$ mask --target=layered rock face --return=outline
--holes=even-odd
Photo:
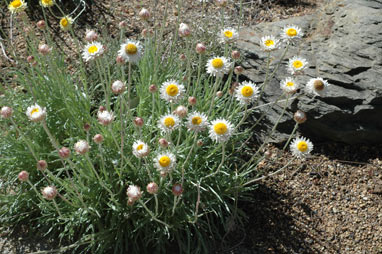
[[[246,70],[244,74],[247,78],[260,85],[265,79],[267,54],[261,50],[259,41],[263,35],[279,35],[284,26],[292,24],[299,26],[304,33],[303,39],[297,44],[289,48],[275,76],[265,88],[261,103],[268,103],[277,99],[281,94],[280,81],[289,76],[286,66],[289,59],[296,55],[306,59],[309,63],[309,67],[305,70],[304,74],[297,77],[297,82],[304,86],[312,78],[321,77],[327,80],[331,84],[325,96],[319,96],[303,95],[290,104],[284,117],[281,118],[276,134],[271,137],[274,142],[284,142],[294,127],[293,114],[297,109],[305,111],[308,117],[307,121],[298,127],[300,134],[319,141],[336,141],[350,144],[373,143],[382,143],[382,0],[344,0],[342,1],[327,1],[313,14],[270,23],[263,23],[251,28],[246,28],[241,31],[240,40],[238,44],[239,48],[246,53],[246,60],[242,65]],[[269,128],[278,120],[284,104],[283,102],[271,107],[263,107],[253,114],[254,118],[258,118],[261,113],[265,113],[265,119],[262,123],[263,130]],[[271,69],[275,68],[283,52],[283,48],[271,53]],[[303,87],[299,93],[305,93]]]

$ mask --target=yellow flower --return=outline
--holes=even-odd
[[[55,1],[53,0],[40,0],[40,5],[44,7],[50,7],[54,5],[55,3]]]
[[[181,84],[180,84],[174,80],[169,80],[165,82],[164,82],[161,87],[160,90],[160,97],[168,102],[172,103],[176,103],[177,102],[182,98],[185,91],[184,86]]]
[[[226,142],[231,136],[233,131],[233,127],[231,123],[229,121],[222,119],[219,119],[212,121],[210,126],[209,133],[210,138],[215,141],[220,142]]]
[[[59,21],[60,25],[60,26],[63,31],[68,31],[73,23],[73,19],[71,17],[67,16],[66,16],[62,18],[61,17],[60,23]]]
[[[8,8],[12,14],[20,12],[26,9],[27,5],[27,3],[23,0],[13,0],[13,1],[9,3]]]

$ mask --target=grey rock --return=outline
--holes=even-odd
[[[304,136],[321,141],[336,141],[350,144],[369,143],[382,143],[382,1],[358,0],[345,0],[343,1],[327,1],[313,14],[270,23],[263,23],[255,26],[242,29],[238,46],[245,54],[247,59],[242,64],[245,69],[244,76],[260,85],[265,81],[267,53],[262,51],[259,43],[262,36],[269,35],[274,35],[278,36],[285,25],[292,24],[299,26],[305,34],[300,43],[290,46],[281,64],[279,60],[284,52],[283,48],[271,53],[271,69],[275,69],[278,64],[280,65],[273,79],[271,79],[265,88],[260,104],[268,103],[276,100],[282,93],[279,86],[280,81],[289,75],[286,68],[287,60],[296,55],[303,57],[309,62],[309,66],[304,73],[296,78],[300,85],[304,86],[310,78],[322,77],[331,84],[325,96],[313,96],[305,94],[304,89],[299,90],[301,95],[294,102],[289,101],[287,110],[279,122],[276,133],[270,138],[272,142],[282,142],[286,140],[294,127],[293,114],[297,109],[307,112],[308,119],[305,123],[300,125],[298,131]],[[252,115],[256,120],[265,112],[265,118],[259,131],[263,134],[262,140],[266,136],[267,130],[277,122],[286,102],[282,102],[270,107],[262,107]]]

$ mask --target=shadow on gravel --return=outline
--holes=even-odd
[[[223,253],[245,254],[282,253],[322,253],[323,248],[330,253],[336,253],[336,248],[325,242],[320,242],[320,232],[307,226],[314,220],[320,221],[308,205],[302,204],[295,204],[291,197],[276,192],[272,189],[264,185],[259,185],[257,189],[252,193],[254,202],[240,204],[241,208],[246,212],[249,217],[248,223],[245,226],[245,238],[242,244]],[[298,216],[294,209],[304,210],[304,216]],[[311,246],[320,246],[318,250]],[[231,242],[231,246],[236,245]]]

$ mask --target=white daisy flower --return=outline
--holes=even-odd
[[[306,86],[306,90],[307,92],[315,95],[322,96],[327,92],[327,88],[330,84],[325,80],[319,77],[315,78],[313,78],[309,80]]]
[[[73,23],[74,21],[71,17],[67,16],[66,16],[62,18],[61,17],[60,23],[59,21],[60,26],[63,31],[68,31]]]
[[[303,34],[300,28],[294,25],[285,25],[281,33],[281,38],[286,41],[288,42],[292,42],[293,40],[302,38]]]
[[[226,43],[234,41],[238,38],[239,35],[236,29],[229,27],[221,30],[219,34],[221,44],[222,43]]]
[[[177,102],[182,98],[185,91],[185,87],[174,80],[169,80],[165,82],[164,82],[161,87],[160,90],[160,97],[168,102],[172,103],[176,103]]]
[[[82,54],[84,60],[87,62],[96,58],[104,53],[104,48],[102,44],[98,42],[91,42],[93,43],[88,43],[85,47]]]
[[[36,104],[27,108],[26,114],[30,120],[34,122],[38,122],[43,121],[46,117],[46,109],[41,107],[37,104]]]
[[[230,71],[231,65],[230,61],[227,58],[223,57],[216,57],[209,59],[206,65],[207,69],[207,73],[208,73],[214,76],[221,77],[222,77]]]
[[[208,126],[207,117],[204,113],[194,112],[192,112],[188,118],[187,121],[187,125],[188,129],[193,131],[198,132],[202,131]]]
[[[295,56],[293,58],[289,59],[288,66],[288,71],[293,75],[302,73],[305,68],[307,68],[308,63],[306,60],[306,59]]]
[[[13,0],[13,1],[9,3],[8,8],[12,14],[20,12],[26,9],[27,5],[27,3],[23,0]]]
[[[137,63],[140,59],[142,55],[142,47],[139,42],[130,40],[127,40],[126,42],[122,44],[120,49],[118,52],[118,56],[121,56],[125,61],[126,62]]]
[[[261,43],[260,41],[261,46],[264,51],[272,51],[278,49],[279,45],[279,40],[274,37],[275,36],[269,35],[271,36],[265,36],[261,38]]]
[[[180,125],[180,121],[179,117],[173,114],[168,114],[161,117],[158,123],[158,127],[160,128],[162,132],[169,133],[170,133],[174,130]]]
[[[217,142],[226,142],[232,136],[233,130],[233,125],[228,121],[224,119],[219,119],[212,121],[209,127],[209,135],[211,139]]]
[[[41,6],[47,8],[45,7],[50,7],[54,5],[55,4],[55,0],[40,0],[40,4]]]
[[[142,193],[139,186],[133,185],[129,185],[129,186],[126,193],[128,197],[130,202],[134,202],[138,200],[142,195]]]
[[[149,146],[145,143],[140,140],[137,140],[133,145],[133,153],[137,158],[141,158],[147,156],[149,154],[150,150]]]
[[[240,103],[243,104],[249,104],[255,100],[259,95],[259,89],[253,83],[249,82],[243,82],[240,86],[236,88],[235,92],[235,96]]]
[[[158,154],[156,158],[155,157],[154,165],[157,169],[159,171],[165,173],[169,172],[176,167],[176,158],[174,154],[170,153],[161,153],[163,154]]]
[[[288,77],[286,78],[280,82],[280,88],[286,93],[287,93],[291,94],[296,92],[299,87],[298,83],[291,77]]]
[[[303,158],[307,156],[313,149],[313,145],[311,141],[309,139],[302,137],[297,137],[299,138],[295,138],[290,145],[290,149],[293,155],[299,158]]]

